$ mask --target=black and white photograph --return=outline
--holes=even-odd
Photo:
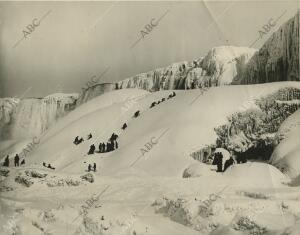
[[[0,1],[0,235],[300,235],[300,77],[299,46],[300,2],[296,0],[272,0],[116,1],[68,1]]]

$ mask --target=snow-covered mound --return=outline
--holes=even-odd
[[[300,11],[297,9],[297,14],[285,23],[274,33],[272,35],[259,50],[250,60],[245,69],[239,76],[239,84],[250,84],[281,81],[300,81],[299,66],[299,29],[300,25],[299,23]]]
[[[277,167],[282,171],[286,173],[293,178],[300,176],[300,144],[299,146],[300,140],[300,110],[298,110],[288,118],[285,121],[281,126],[279,130],[278,134],[282,140],[281,141],[274,151],[270,160],[271,163]]]
[[[185,154],[196,147],[201,148],[208,144],[215,143],[217,137],[214,128],[225,123],[228,116],[238,111],[241,106],[251,97],[259,98],[274,92],[286,86],[300,87],[298,82],[283,82],[279,83],[245,86],[228,86],[212,88],[202,94],[202,90],[182,91],[176,91],[176,96],[150,108],[151,103],[168,97],[171,91],[162,91],[148,94],[144,91],[132,89],[113,91],[111,95],[107,93],[84,104],[69,114],[55,126],[41,139],[41,143],[32,153],[27,160],[31,163],[40,165],[43,161],[51,163],[56,169],[74,173],[81,172],[87,168],[86,164],[96,162],[101,168],[98,172],[103,175],[118,175],[135,172],[142,172],[153,175],[182,177],[184,170],[195,161]],[[100,142],[106,142],[113,132],[119,135],[118,142],[120,147],[113,152],[105,153],[97,153],[87,156],[90,145],[95,143],[97,150]],[[82,136],[85,141],[79,145],[74,145],[72,142],[77,135]],[[113,96],[117,98],[117,94],[123,94],[124,100],[119,99],[114,102],[110,100]],[[138,109],[141,114],[136,119],[132,116]],[[86,137],[90,133],[94,134],[92,139],[86,141]],[[126,100],[125,96],[130,97],[140,97],[133,100]],[[121,130],[122,125],[126,122],[128,126],[125,130]],[[96,106],[96,104],[109,104],[102,106]],[[148,144],[152,142],[150,150]]]
[[[271,165],[266,163],[252,162],[247,162],[249,163],[241,164],[236,164],[227,169],[224,174],[229,177],[233,177],[234,178],[239,179],[242,181],[249,179],[252,181],[256,181],[261,183],[265,182],[266,187],[278,186],[279,185],[283,182],[287,182],[287,177],[281,172],[278,169]]]
[[[183,173],[183,178],[201,177],[202,176],[213,175],[214,173],[208,165],[198,162],[192,164],[185,169]]]
[[[0,135],[1,140],[8,139],[12,139],[31,138],[35,136],[38,136],[42,133],[53,124],[56,120],[64,115],[75,107],[75,103],[78,96],[78,94],[66,94],[56,93],[58,94],[53,94],[40,99],[36,98],[27,98],[23,99],[11,98],[6,98],[0,99]]]

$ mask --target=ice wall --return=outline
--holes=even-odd
[[[66,113],[75,108],[76,102],[77,97],[78,99],[78,94],[55,94],[42,98],[28,98],[24,99],[6,98],[0,99],[0,140],[10,139],[27,138],[38,136],[42,133],[48,128],[60,117],[64,116]]]

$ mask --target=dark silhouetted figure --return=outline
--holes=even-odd
[[[19,159],[20,159],[18,154],[17,153],[14,159],[14,161],[15,167],[19,166]]]
[[[55,168],[50,165],[52,164],[48,164],[48,166],[47,167],[53,170],[55,170]]]
[[[150,108],[154,107],[156,104],[156,102],[152,102],[154,103],[151,103]]]
[[[106,152],[107,148],[104,142],[102,145],[102,148],[103,146],[102,152]]]
[[[93,167],[93,171],[96,172],[96,163],[94,163]]]
[[[165,98],[162,98],[161,102],[164,102],[165,100]]]
[[[25,165],[25,159],[23,159],[20,164],[23,165]]]
[[[9,167],[9,155],[7,155],[4,161],[3,166],[8,167]]]
[[[44,162],[43,161],[43,166],[46,167],[46,163]]]
[[[234,161],[232,157],[229,158],[231,159],[226,160],[224,166],[224,172],[225,172],[227,168],[234,164]]]
[[[217,165],[217,172],[222,172],[222,162],[223,156],[221,152],[217,152],[217,154],[216,152],[213,160],[212,165]]]
[[[127,124],[125,123],[124,123],[121,129],[125,130],[127,128]]]
[[[103,151],[103,144],[101,142],[99,145],[99,153],[102,153]]]
[[[75,140],[72,142],[77,145],[79,142],[79,138],[78,140],[79,136],[76,136]]]
[[[118,149],[118,143],[115,139],[115,149]]]
[[[91,170],[91,166],[92,167],[90,163],[88,166],[88,172],[92,171]]]
[[[84,141],[82,137],[81,137],[78,142],[78,144],[82,143]]]
[[[89,152],[88,150],[88,155],[93,154],[94,154],[95,150],[95,146],[93,143],[90,147]]]
[[[91,133],[88,135],[88,139],[91,139],[92,138],[92,134]]]
[[[118,135],[114,133],[113,133],[109,139],[109,141],[113,141],[117,139],[118,137]]]
[[[140,115],[140,111],[136,111],[134,114],[135,119],[136,118]]]

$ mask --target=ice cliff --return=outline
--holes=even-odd
[[[237,74],[237,72],[241,70],[256,51],[255,49],[243,47],[225,46],[217,47],[210,50],[206,56],[190,62],[185,61],[183,62],[175,63],[167,67],[157,69],[128,78],[117,83],[117,89],[128,88],[139,88],[151,91],[165,90],[182,89],[191,89],[214,86],[225,85],[230,85]]]
[[[240,74],[238,79],[240,84],[250,84],[283,81],[300,81],[299,74],[299,17],[300,13],[299,9],[296,15],[285,23],[275,32],[271,36],[260,49],[251,59],[247,65],[243,73]]]
[[[54,122],[60,117],[64,115],[69,111],[75,108],[76,100],[78,98],[78,94],[55,94],[40,98],[27,98],[23,99],[11,98],[0,98],[0,139],[2,140],[14,138],[27,138],[37,136],[47,129]]]

